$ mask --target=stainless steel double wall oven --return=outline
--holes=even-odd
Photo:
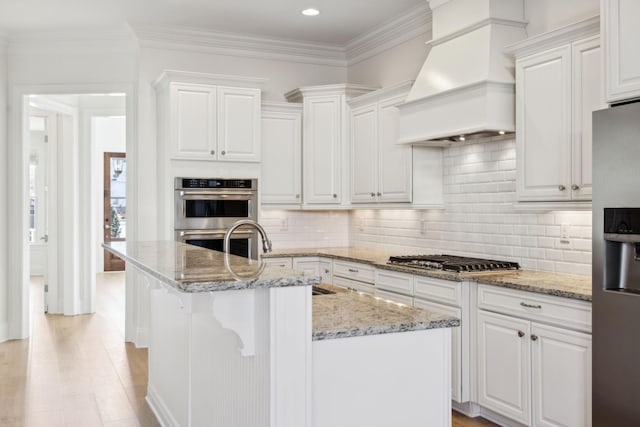
[[[245,219],[257,220],[257,179],[186,178],[178,177],[175,181],[175,240],[219,251],[223,251],[223,238],[227,229],[238,220]],[[230,252],[235,255],[256,259],[258,254],[258,236],[255,229],[244,229],[240,228],[231,235]]]

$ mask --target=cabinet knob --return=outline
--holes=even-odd
[[[534,341],[538,340],[538,336],[536,335],[531,335],[531,340]]]
[[[375,197],[375,193],[373,192],[370,193],[371,197]]]
[[[224,151],[223,149],[221,152],[221,155],[225,155],[226,153],[225,149]]]
[[[519,330],[517,333],[518,333],[518,337],[522,338],[525,334],[524,332]]]
[[[563,191],[567,188],[563,185],[559,185],[558,187],[559,191]]]
[[[330,273],[330,270],[329,269],[325,269],[324,271],[326,274]]]
[[[377,192],[377,196],[380,197],[382,194],[383,193]]]
[[[296,194],[295,197],[297,199],[301,198],[300,197],[300,194]]]
[[[337,194],[333,194],[333,198],[337,198]]]
[[[580,187],[578,185],[574,184],[573,184],[571,188],[572,190],[576,191],[580,189]]]
[[[210,153],[211,155],[215,155],[215,150],[211,150]]]

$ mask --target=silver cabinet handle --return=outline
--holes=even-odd
[[[518,337],[522,338],[525,334],[524,332],[519,330],[517,333],[518,335]]]
[[[224,151],[223,149],[221,152],[222,155],[225,155],[226,153],[225,149]]]
[[[559,185],[558,187],[559,191],[563,191],[567,188],[563,185]]]
[[[357,273],[360,271],[356,269],[349,268],[348,271],[350,272]]]
[[[574,184],[573,184],[571,188],[572,190],[576,191],[580,189],[580,187],[578,185]]]
[[[536,341],[538,340],[538,336],[536,335],[531,335],[531,339],[532,341]]]
[[[542,309],[542,306],[537,304],[528,304],[524,302],[521,302],[520,305],[524,307],[538,309]]]
[[[211,150],[210,153],[211,155],[215,155],[215,150]]]

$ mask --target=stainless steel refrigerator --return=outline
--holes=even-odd
[[[640,426],[640,101],[594,112],[593,117],[593,345],[592,374],[593,426]]]

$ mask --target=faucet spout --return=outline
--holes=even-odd
[[[266,232],[260,224],[253,220],[246,219],[244,220],[239,220],[229,227],[224,236],[223,245],[223,250],[225,253],[229,253],[230,245],[231,234],[238,228],[242,226],[250,226],[256,229],[260,234],[262,239],[263,251],[266,253],[272,251],[272,243],[268,237]]]

